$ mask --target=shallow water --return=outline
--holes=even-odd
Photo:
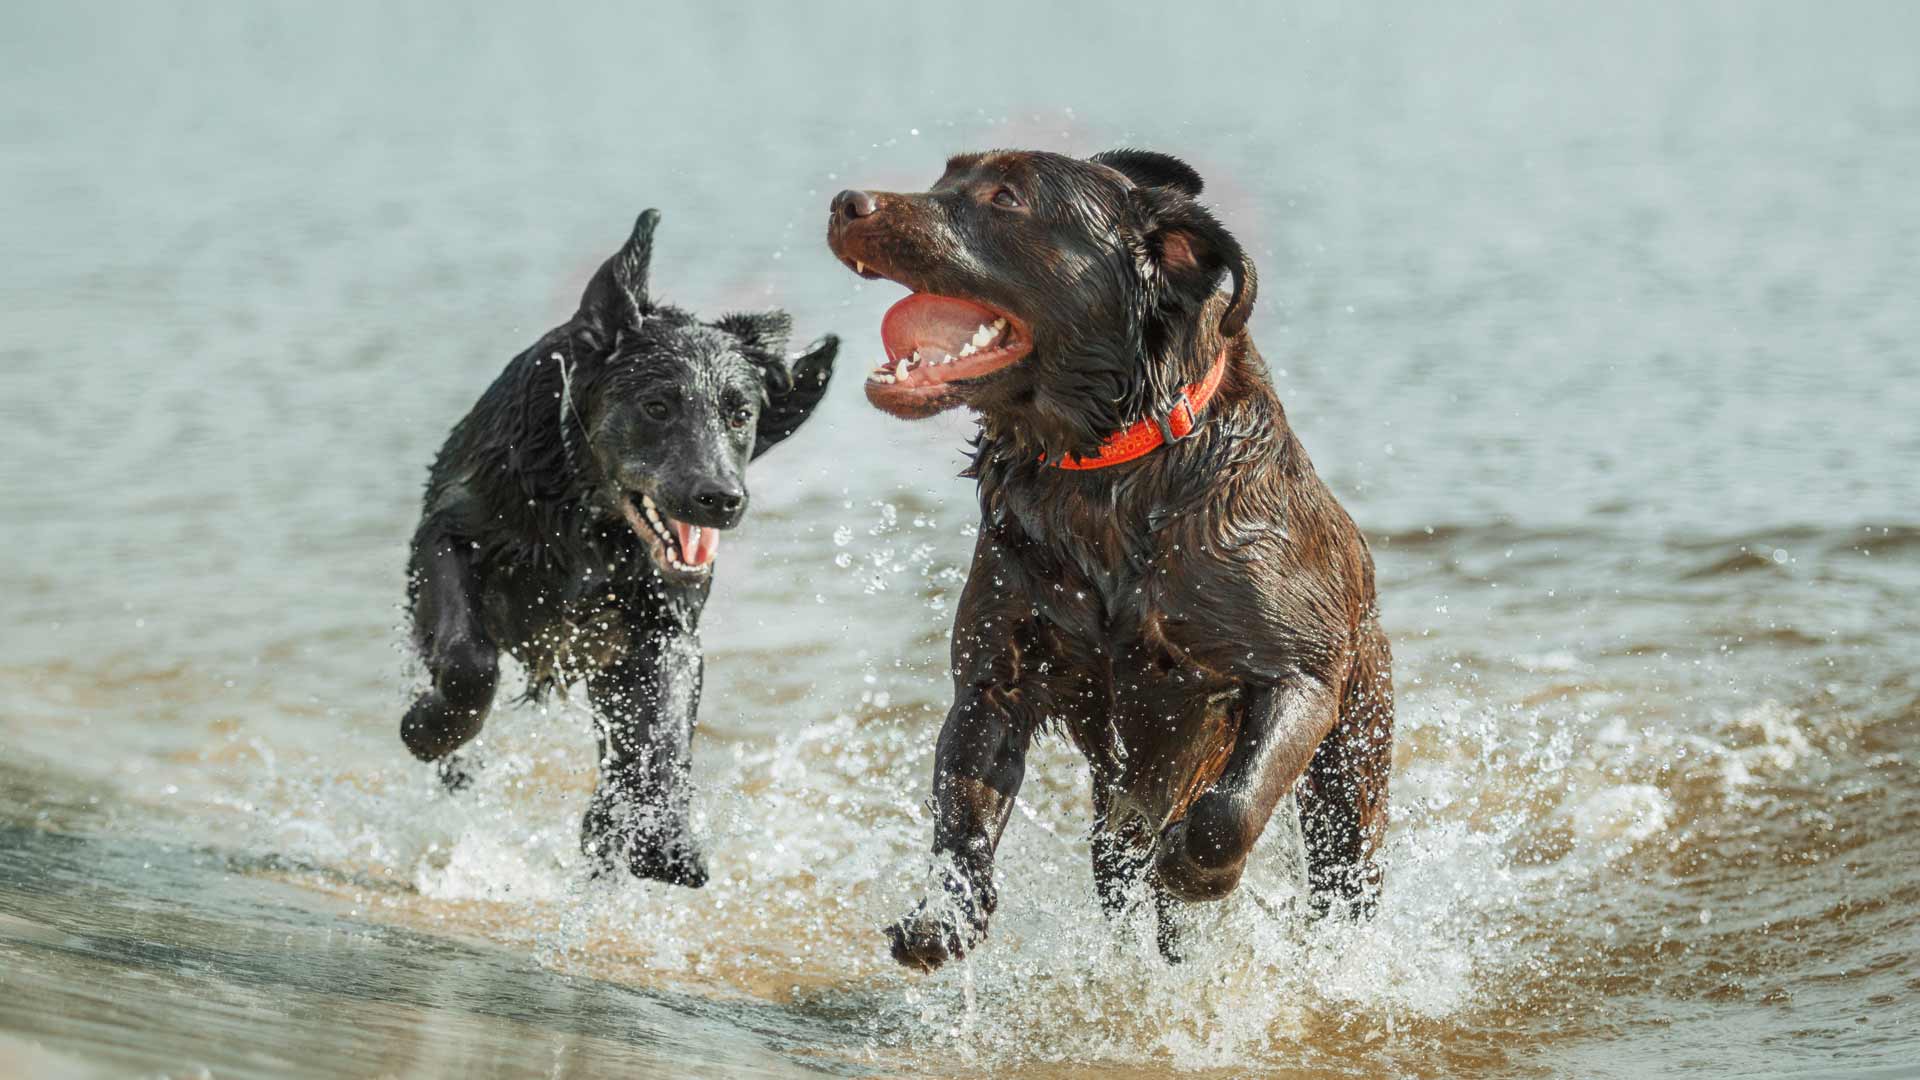
[[[0,19],[0,240],[0,595],[0,1075],[1076,1075],[1907,1076],[1920,1056],[1920,675],[1919,305],[1920,19],[1901,5],[1416,14],[1189,12],[1174,29],[1062,5],[951,11],[932,24],[785,8],[737,16],[257,7],[225,14],[13,4]],[[1293,925],[1286,844],[1271,836],[1243,893],[1203,915],[1197,961],[1169,970],[1138,931],[1101,920],[1087,874],[1085,771],[1063,746],[1041,747],[1002,851],[1002,912],[976,958],[928,979],[895,971],[877,934],[918,882],[946,632],[970,542],[961,417],[903,426],[869,411],[856,386],[895,286],[853,280],[821,244],[826,197],[846,184],[924,185],[950,151],[1001,144],[1091,152],[1123,143],[1184,154],[1262,265],[1256,334],[1314,460],[1374,542],[1401,703],[1386,900],[1371,924]],[[726,539],[705,633],[710,668],[695,770],[715,878],[703,892],[584,879],[573,837],[591,779],[589,721],[577,702],[497,711],[475,789],[447,798],[398,745],[396,723],[413,682],[396,607],[424,463],[505,359],[567,313],[585,277],[646,204],[664,209],[655,281],[697,311],[784,304],[803,335],[844,334],[842,381],[813,424],[755,468],[750,520]]]

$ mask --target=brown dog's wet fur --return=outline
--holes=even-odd
[[[1118,913],[1143,877],[1161,914],[1163,952],[1179,956],[1170,914],[1178,904],[1227,896],[1280,799],[1299,799],[1314,908],[1370,910],[1381,880],[1376,856],[1385,831],[1393,713],[1389,647],[1378,621],[1372,559],[1359,530],[1319,478],[1288,422],[1246,326],[1258,285],[1251,262],[1228,231],[1196,202],[1201,178],[1175,158],[1124,150],[1085,160],[1032,151],[959,156],[927,193],[844,192],[834,200],[828,242],[844,263],[919,291],[964,299],[1007,318],[1010,362],[976,376],[917,387],[868,379],[873,404],[905,417],[966,405],[981,414],[973,467],[983,516],[951,643],[956,697],[937,741],[934,852],[948,863],[940,886],[888,932],[898,961],[929,970],[979,944],[996,903],[991,860],[1021,782],[1028,745],[1044,726],[1062,729],[1089,760],[1094,784],[1093,871],[1104,904]],[[1226,371],[1192,435],[1133,461],[1091,471],[1066,471],[1052,463],[1096,451],[1103,437],[1141,419],[1165,418],[1183,386],[1198,381],[1224,349]]]

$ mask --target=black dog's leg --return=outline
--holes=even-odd
[[[402,741],[418,759],[430,761],[443,759],[480,732],[495,692],[498,674],[498,651],[480,624],[470,545],[439,531],[424,531],[415,538],[413,556],[415,637],[433,684],[413,702],[400,724]],[[451,787],[464,786],[465,774],[443,762],[442,779]]]
[[[602,869],[623,865],[638,877],[696,888],[707,882],[708,868],[690,829],[691,741],[702,683],[703,663],[699,641],[690,634],[672,632],[647,636],[614,664],[590,677],[587,687],[600,725],[600,778],[582,824],[581,849]]]
[[[1162,831],[1155,860],[1155,882],[1176,898],[1189,901],[1215,900],[1227,895],[1238,885],[1246,860],[1280,799],[1287,795],[1335,723],[1339,704],[1333,691],[1320,681],[1303,677],[1279,686],[1254,689],[1249,693],[1233,751],[1221,776],[1189,809],[1185,816]]]

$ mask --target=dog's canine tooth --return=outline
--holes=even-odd
[[[856,273],[864,274],[866,269],[864,264],[862,261],[855,259]]]
[[[893,373],[893,375],[896,380],[905,378],[908,370],[908,362],[904,357],[896,363]]]

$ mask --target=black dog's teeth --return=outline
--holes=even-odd
[[[635,493],[631,498],[641,511],[641,515],[655,535],[661,540],[666,560],[674,569],[686,571],[701,570],[705,567],[695,567],[685,562],[681,557],[679,542],[660,514],[651,498],[643,493]]]
[[[634,500],[641,511],[643,518],[656,535],[666,546],[670,558],[676,555],[678,550],[677,542],[659,514],[655,505],[648,495],[635,493]]]

